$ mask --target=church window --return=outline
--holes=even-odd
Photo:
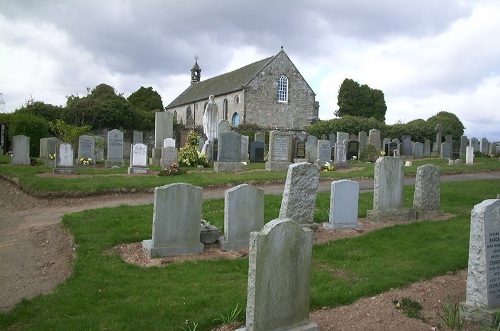
[[[173,118],[174,122],[177,122],[177,111],[175,110],[173,114]]]
[[[228,103],[227,99],[224,99],[223,104],[223,119],[226,120],[228,119]]]
[[[234,103],[237,104],[239,104],[240,100],[239,95],[236,95],[234,99]]]
[[[192,118],[192,112],[190,107],[188,107],[186,111],[186,120],[190,118]]]
[[[277,98],[278,102],[288,103],[288,80],[286,76],[281,74],[278,78]]]
[[[232,116],[232,120],[231,122],[233,126],[238,126],[239,124],[239,115],[236,111],[235,114],[234,112]]]

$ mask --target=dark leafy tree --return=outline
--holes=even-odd
[[[380,90],[370,88],[368,85],[362,85],[351,79],[346,78],[341,85],[338,94],[338,104],[339,108],[335,113],[336,116],[341,117],[345,115],[349,115],[357,117],[368,118],[372,117],[382,122],[385,122],[385,116],[387,109],[383,92]]]
[[[47,121],[43,117],[30,113],[19,113],[15,112],[9,119],[9,137],[11,140],[13,136],[20,135],[24,135],[30,137],[30,156],[35,157],[39,156],[40,139],[45,138],[49,136],[49,130]]]
[[[39,101],[34,101],[32,102],[26,102],[24,106],[16,110],[15,113],[24,114],[31,114],[43,117],[47,121],[53,121],[57,119],[62,117],[64,110],[64,108],[60,106],[56,106]]]
[[[159,93],[155,91],[152,87],[144,88],[146,87],[141,86],[138,90],[132,93],[127,99],[132,105],[132,106],[138,110],[155,112],[159,111],[163,111],[164,107],[163,106],[162,99]]]
[[[435,137],[434,129],[439,122],[442,126],[443,136],[452,135],[453,139],[459,140],[463,134],[465,129],[462,123],[456,115],[452,113],[444,111],[441,111],[427,120],[428,125],[430,130],[432,130],[432,136]]]

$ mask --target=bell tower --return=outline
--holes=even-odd
[[[192,86],[197,83],[200,82],[201,76],[201,69],[198,64],[197,61],[199,58],[197,55],[193,58],[195,59],[195,63],[191,69],[191,86]]]

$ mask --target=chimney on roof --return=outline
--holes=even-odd
[[[195,63],[191,69],[191,86],[192,86],[197,83],[200,82],[201,76],[201,69],[197,63],[198,58],[199,59],[197,55],[193,58],[195,59]]]

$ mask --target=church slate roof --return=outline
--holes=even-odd
[[[164,108],[168,109],[206,99],[208,100],[209,95],[217,96],[218,95],[230,93],[242,89],[242,87],[249,83],[253,77],[259,73],[275,56],[271,56],[262,60],[258,61],[235,70],[197,83],[189,87],[168,105]]]

